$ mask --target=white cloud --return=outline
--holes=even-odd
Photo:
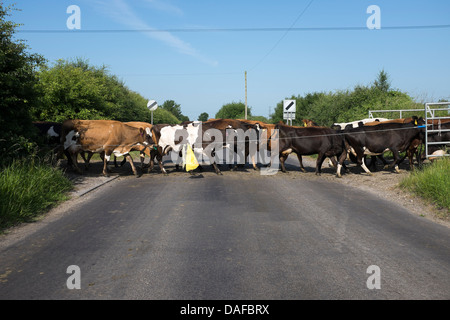
[[[181,53],[192,57],[202,62],[212,66],[217,66],[218,62],[211,59],[203,55],[190,44],[175,36],[171,33],[167,31],[160,31],[157,29],[152,27],[136,15],[130,6],[124,0],[113,0],[111,1],[96,1],[96,3],[100,8],[100,10],[112,19],[130,28],[138,30],[149,30],[149,32],[141,31],[148,37],[161,42]],[[159,4],[163,4],[159,1],[145,0],[148,2],[153,2]],[[170,6],[171,10],[175,10],[178,7]]]

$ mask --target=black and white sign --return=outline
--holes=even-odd
[[[291,120],[295,119],[296,105],[296,100],[284,100],[283,103],[283,119],[286,120]]]
[[[147,106],[147,108],[151,111],[155,111],[158,107],[158,105],[156,101],[154,100],[149,100]]]

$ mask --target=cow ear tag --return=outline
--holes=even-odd
[[[417,127],[418,123],[416,119],[415,122],[414,122]]]

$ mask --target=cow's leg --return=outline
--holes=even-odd
[[[142,171],[145,167],[145,163],[144,162],[145,158],[145,154],[144,152],[140,152],[140,159],[141,165],[141,169]]]
[[[328,161],[330,169],[332,167],[337,168],[338,162],[339,161],[337,161],[335,156],[331,156],[333,157],[328,157]]]
[[[88,163],[90,159],[89,157],[90,153],[88,151],[88,160],[85,155],[87,153],[84,151],[82,151],[79,153],[84,162],[85,166],[85,169],[89,168],[88,167]]]
[[[161,171],[164,175],[168,175],[168,174],[163,165],[162,160],[158,160],[158,163]]]
[[[135,175],[140,178],[141,174],[139,174],[134,165],[133,160],[130,154],[126,154],[125,157],[128,161],[130,164],[134,175]]]
[[[251,154],[251,159],[254,170],[255,170],[259,171],[259,167],[257,167],[257,163],[256,159],[257,155],[253,154],[252,156]]]
[[[400,173],[398,166],[400,158],[400,156],[398,150],[391,150],[393,154],[394,158],[394,162],[392,163],[390,167],[394,167],[394,169],[396,173]]]
[[[163,162],[162,157],[158,157],[158,159],[157,160],[161,171],[164,175],[168,175],[168,174],[163,165]]]
[[[114,154],[114,166],[117,167],[118,167],[117,160],[117,158]],[[125,156],[124,159],[121,161],[120,166],[121,167],[125,164],[127,159],[126,158]]]
[[[296,153],[297,157],[299,161],[300,166],[300,170],[303,172],[307,172],[306,171],[304,167],[302,161],[302,156],[300,154]]]
[[[343,165],[345,170],[348,169],[345,166],[344,162],[347,157],[347,152],[345,150],[339,155],[337,163],[337,169],[336,174],[338,178],[341,178],[341,169]]]
[[[81,158],[84,160],[85,166],[85,168],[87,171],[90,165],[90,161],[94,153],[90,151],[83,151],[81,152],[80,153]],[[85,153],[87,152],[87,157],[86,159]]]
[[[372,155],[370,158],[370,165],[369,163],[368,168],[372,171],[377,171],[376,166],[376,160],[377,156]],[[364,158],[367,159],[367,157]]]
[[[108,169],[107,166],[112,152],[110,151],[103,151],[101,157],[103,157],[103,170],[102,172],[104,176],[109,177]]]
[[[216,174],[221,175],[223,175],[219,168],[218,167],[215,161],[213,161],[212,164],[213,167],[216,173]]]
[[[324,153],[319,153],[318,156],[316,163],[316,167],[315,174],[317,175],[321,175],[321,169],[323,162],[325,159],[326,158]]]
[[[279,158],[281,167],[281,171],[284,173],[286,173],[287,172],[285,166],[284,162],[285,162],[288,156],[289,155],[286,155],[280,154]]]
[[[369,175],[373,175],[371,171],[367,168],[364,161],[364,157],[362,156],[358,156],[358,160],[357,160],[359,165],[361,165],[361,166],[365,172]]]
[[[78,162],[77,160],[78,156],[78,152],[73,152],[75,153],[69,152],[68,154],[70,157],[73,169],[79,174],[81,174],[83,173],[79,167],[78,166]]]

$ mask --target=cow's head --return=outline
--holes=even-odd
[[[150,128],[146,128],[140,127],[139,130],[140,135],[142,138],[142,142],[144,145],[148,145],[153,144],[152,136],[152,132],[151,132]]]
[[[411,123],[412,122],[414,126],[421,126],[425,124],[425,122],[423,118],[421,116],[420,118],[416,116],[414,116],[413,115]]]

